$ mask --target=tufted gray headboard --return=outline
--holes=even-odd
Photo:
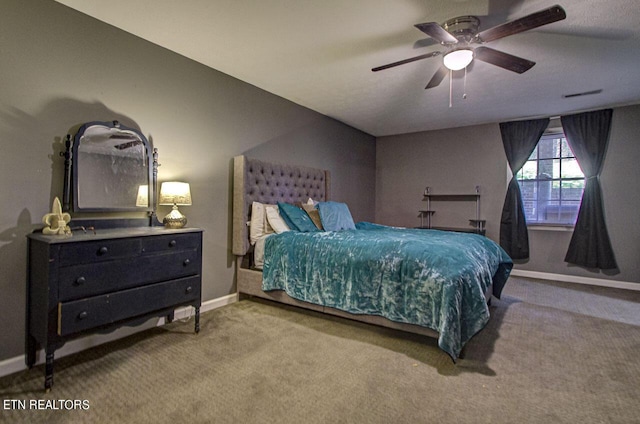
[[[251,206],[254,201],[270,204],[274,204],[278,202],[295,203],[304,202],[310,197],[317,201],[325,201],[329,199],[329,186],[330,180],[328,171],[314,168],[287,165],[265,162],[236,155],[234,160],[233,205],[233,230],[232,251],[234,255],[242,256],[247,253],[250,245],[248,227],[246,223],[250,220]]]

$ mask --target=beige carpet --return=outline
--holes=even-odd
[[[290,308],[246,300],[202,315],[202,333],[193,335],[193,322],[178,322],[57,360],[53,392],[44,395],[42,366],[0,379],[0,399],[25,399],[28,409],[32,400],[87,400],[89,410],[0,410],[0,422],[29,423],[121,422],[126,423],[186,422],[193,423],[596,423],[640,423],[640,292],[510,278],[502,300],[493,300],[491,323],[467,345],[457,365],[429,339]]]

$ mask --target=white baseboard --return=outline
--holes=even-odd
[[[557,281],[581,284],[606,287],[616,288],[639,291],[640,289],[640,283],[628,282],[595,278],[551,273],[525,270],[513,269],[511,275],[515,276]]]
[[[109,342],[155,327],[165,325],[165,318],[153,318],[148,321],[136,327],[122,327],[108,334],[94,334],[70,341],[55,353],[56,359],[62,357]],[[0,361],[0,377],[8,375],[26,369],[25,358],[23,354],[15,357]],[[234,303],[238,300],[238,294],[234,293],[229,295],[207,301],[202,303],[200,311],[202,313],[224,306]],[[189,306],[180,308],[175,310],[174,319],[185,319],[193,315],[193,308]],[[40,350],[36,355],[36,365],[44,363],[44,350]]]

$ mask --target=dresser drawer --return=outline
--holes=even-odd
[[[106,240],[83,242],[65,244],[61,246],[59,255],[60,261],[60,266],[106,261],[119,258],[136,256],[140,254],[142,249],[141,239],[122,239],[110,240]]]
[[[61,302],[97,295],[127,288],[199,274],[201,267],[201,256],[198,250],[193,249],[169,253],[162,253],[103,262],[61,267],[59,271],[58,298]]]
[[[200,233],[190,233],[186,234],[174,234],[143,238],[142,243],[143,252],[154,252],[173,251],[195,249],[201,245],[201,237]]]
[[[58,303],[58,336],[65,336],[75,333],[143,315],[164,309],[192,303],[200,304],[200,277],[190,277],[182,279],[160,283],[74,301]]]

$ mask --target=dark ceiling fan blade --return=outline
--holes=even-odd
[[[556,5],[549,8],[497,26],[488,29],[479,33],[476,37],[482,42],[489,42],[511,35],[526,31],[548,24],[565,19],[567,14],[560,5]]]
[[[426,34],[438,41],[442,43],[449,43],[449,44],[458,42],[457,38],[447,31],[440,25],[435,22],[430,22],[413,25],[417,28]]]
[[[525,72],[535,65],[535,62],[531,61],[487,47],[481,46],[474,49],[474,58],[481,61],[521,74]]]
[[[378,67],[372,68],[372,71],[375,72],[393,67],[401,65],[415,61],[424,59],[440,55],[442,53],[438,51],[428,53],[418,56],[410,58],[384,65]]]
[[[443,64],[436,72],[431,79],[425,88],[426,89],[432,88],[438,86],[442,81],[447,74],[448,70]]]

